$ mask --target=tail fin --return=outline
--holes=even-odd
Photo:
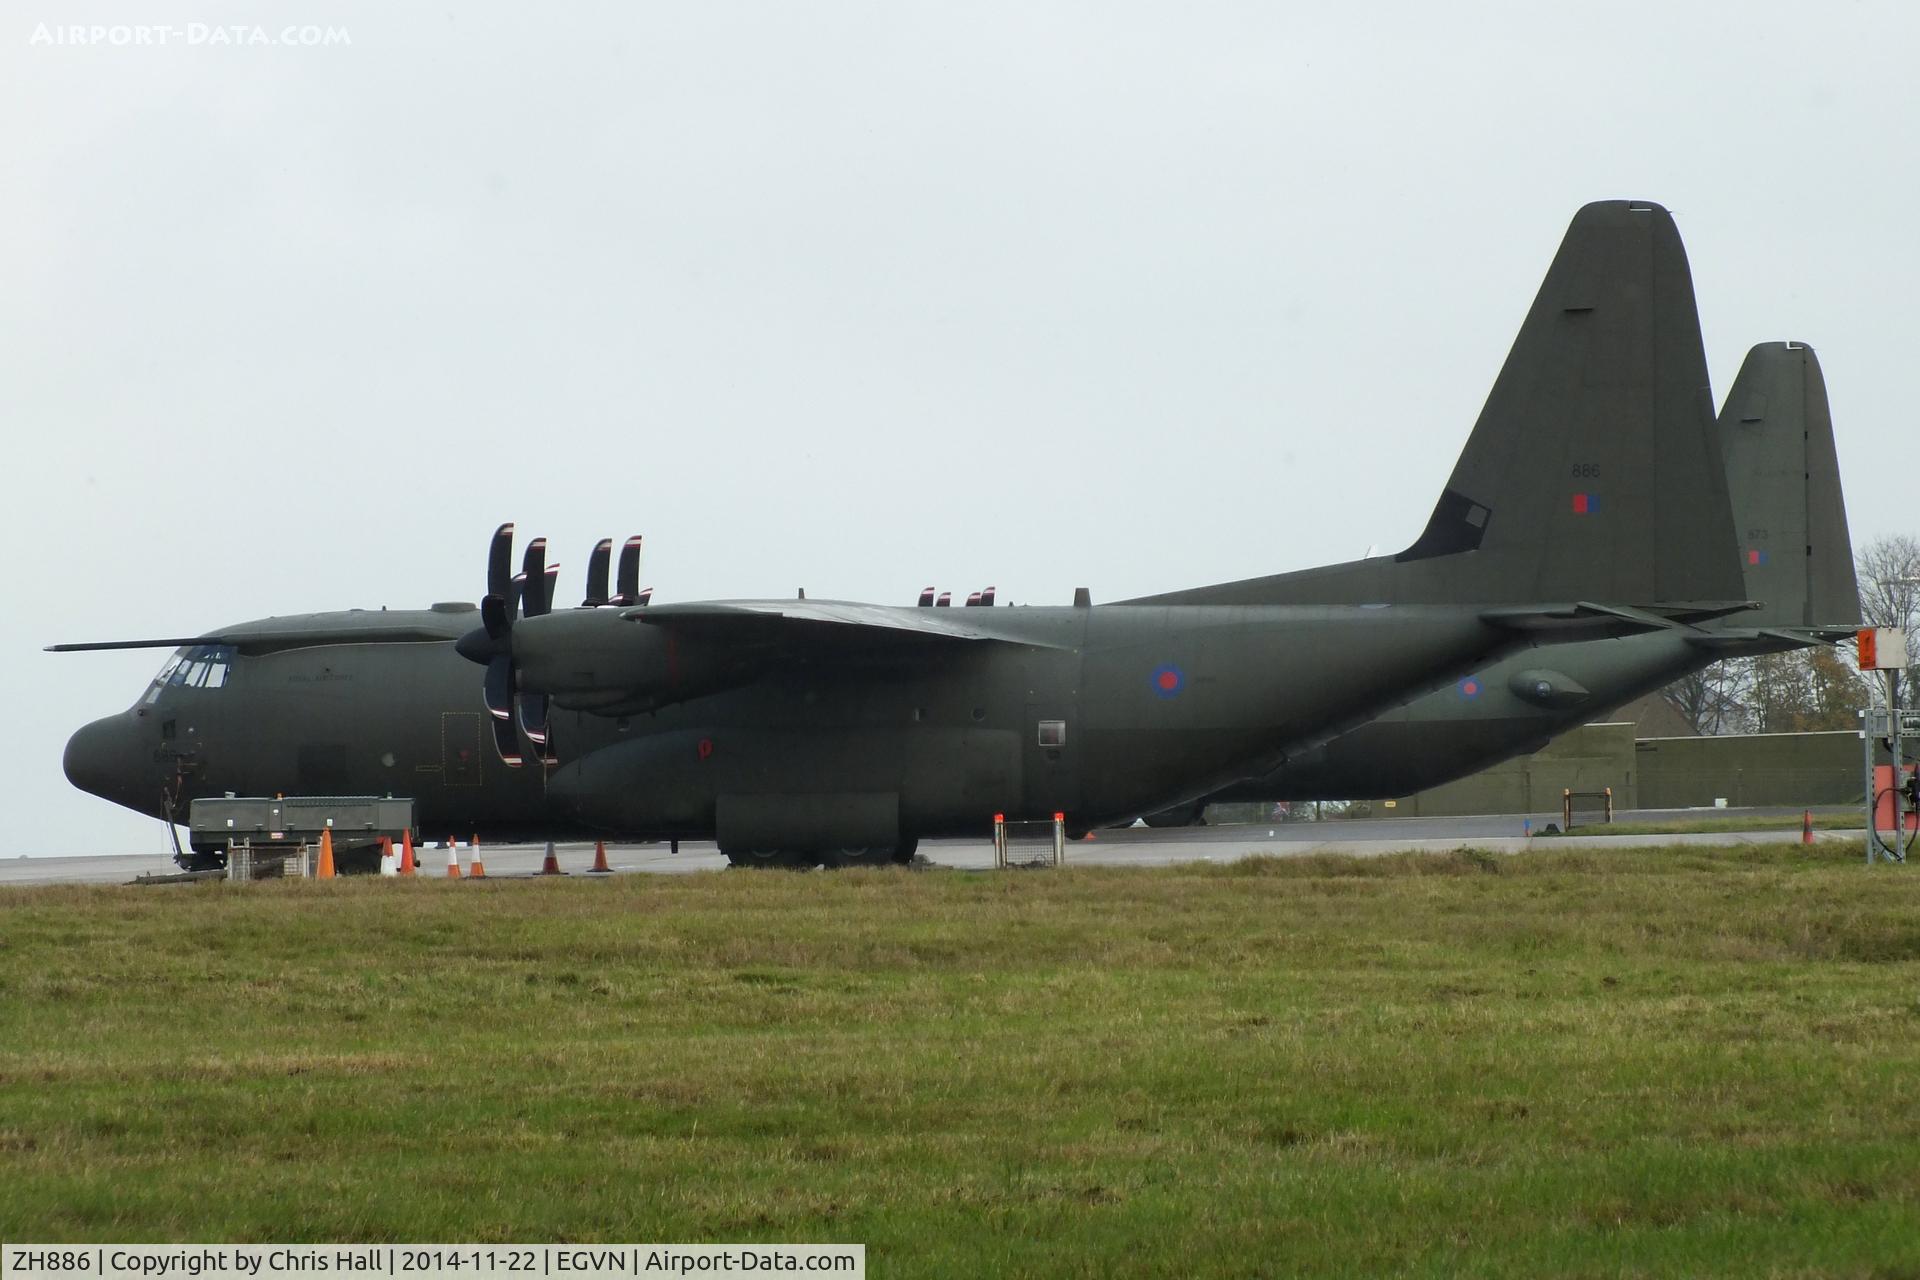
[[[1591,601],[1640,606],[1745,600],[1688,263],[1673,219],[1663,207],[1645,202],[1613,201],[1587,205],[1575,216],[1445,489],[1420,537],[1400,554],[1159,596],[1135,603],[1497,603]]]
[[[1825,385],[1816,353],[1803,343],[1777,342],[1752,347],[1721,410],[1718,427],[1749,597],[1764,604],[1762,610],[1742,616],[1741,625],[1846,630],[1859,625],[1860,605]]]

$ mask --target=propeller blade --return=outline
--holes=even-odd
[[[639,592],[636,601],[639,607],[645,607],[649,605],[655,589],[650,586]]]
[[[487,580],[487,594],[505,598],[511,573],[512,545],[515,527],[511,521],[500,525],[495,531],[489,550]]]
[[[638,577],[643,541],[642,536],[634,535],[625,540],[619,558],[614,603],[629,607],[639,602],[639,581]]]
[[[481,600],[481,612],[484,631],[489,638],[496,641],[503,639],[508,633],[511,623],[511,603],[505,596],[490,593]],[[510,581],[507,589],[512,590]]]
[[[990,586],[982,591],[980,601],[981,606],[990,607],[994,605],[997,587]]]
[[[508,521],[497,528],[489,550],[487,592],[480,605],[484,632],[491,644],[473,647],[473,657],[488,653],[482,690],[496,749],[502,763],[511,768],[522,767],[523,759],[512,715],[517,674],[511,654],[511,631],[527,575],[512,575],[512,544],[515,525]],[[528,565],[544,561],[544,539],[527,548]]]
[[[522,561],[522,572],[515,580],[521,584],[521,610],[523,616],[530,617],[543,613],[546,542],[545,538],[535,538],[527,544]]]
[[[546,763],[556,762],[550,744],[548,712],[549,708],[547,695],[542,694],[524,694],[519,696],[516,703],[520,730],[534,747],[536,756]]]
[[[941,592],[938,596],[935,602],[935,607],[951,607],[951,592]]]
[[[518,740],[514,727],[510,721],[495,719],[490,721],[497,753],[504,764],[511,768],[520,768],[524,762],[520,753]]]
[[[929,586],[923,589],[918,599],[918,607],[929,607],[933,605],[936,593],[934,587]]]
[[[541,615],[551,612],[557,589],[557,582],[560,566],[556,563],[547,566],[544,576],[540,609]]]
[[[583,607],[598,607],[609,603],[609,575],[612,539],[602,539],[593,547],[588,564],[586,597],[582,603]]]
[[[979,607],[982,602],[982,593],[976,590],[970,593],[965,602],[965,607]]]
[[[515,679],[514,667],[511,657],[503,654],[494,657],[487,664],[484,680],[485,704],[491,715],[496,721],[505,722],[510,719]]]

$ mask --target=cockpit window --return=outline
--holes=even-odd
[[[222,688],[227,680],[233,658],[234,648],[228,645],[196,645],[180,649],[170,658],[155,677],[153,692],[148,695],[148,702],[153,701],[161,689],[167,687]]]

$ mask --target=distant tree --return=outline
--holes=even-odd
[[[1863,617],[1872,626],[1897,628],[1911,632],[1920,618],[1920,541],[1906,535],[1885,535],[1867,544],[1856,555],[1856,572],[1859,584]]]
[[[1857,710],[1868,702],[1872,683],[1854,669],[1849,648],[1818,646],[1788,652],[1726,660],[1671,685],[1662,691],[1666,701],[1704,735],[1753,732],[1802,732],[1857,728]]]
[[[1869,626],[1897,628],[1911,635],[1920,621],[1920,541],[1908,535],[1885,535],[1867,544],[1856,554],[1856,573],[1859,583],[1863,619]],[[1878,675],[1865,680],[1874,704],[1884,706],[1887,686]],[[1910,689],[1901,696],[1903,704],[1913,701]]]
[[[1775,733],[1800,731],[1811,714],[1813,695],[1808,671],[1798,652],[1761,655],[1750,659],[1751,679],[1749,702],[1751,731]]]
[[[1870,702],[1875,683],[1856,669],[1850,648],[1821,647],[1801,651],[1802,660],[1807,664],[1812,713],[1806,728],[1810,730],[1841,730],[1858,728],[1857,713]]]
[[[1698,734],[1709,735],[1742,732],[1749,722],[1748,696],[1752,681],[1750,660],[1735,659],[1719,662],[1674,682],[1661,691],[1663,698]]]
[[[1867,703],[1870,686],[1856,673],[1846,652],[1823,646],[1753,658],[1753,679],[1750,707],[1754,732],[1806,732],[1857,728],[1857,710]]]

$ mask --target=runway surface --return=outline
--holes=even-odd
[[[1321,852],[1368,855],[1402,851],[1443,852],[1466,845],[1497,852],[1520,853],[1530,848],[1611,848],[1684,844],[1731,845],[1796,842],[1801,838],[1798,828],[1666,835],[1585,835],[1528,837],[1520,815],[1420,818],[1281,823],[1271,825],[1108,830],[1066,847],[1069,865],[1166,865],[1183,862],[1230,861],[1257,855],[1294,856]],[[0,859],[0,886],[64,883],[127,883],[142,875],[167,875],[177,870],[169,854]],[[711,842],[683,842],[677,855],[665,844],[609,844],[609,862],[616,873],[673,874],[727,869],[729,863]],[[919,852],[931,865],[964,870],[987,870],[993,866],[992,846],[986,839],[923,840]],[[537,872],[543,860],[544,845],[491,845],[482,850],[487,873],[496,876],[523,876]],[[1697,810],[1618,813],[1622,823],[1797,816],[1798,810]],[[594,861],[592,844],[566,843],[555,846],[563,871],[583,875]],[[446,850],[436,846],[420,850],[421,875],[446,876]],[[1820,841],[1860,839],[1861,830],[1815,832]],[[1539,832],[1558,815],[1534,815],[1532,829]],[[470,860],[470,850],[458,849],[463,869]]]

